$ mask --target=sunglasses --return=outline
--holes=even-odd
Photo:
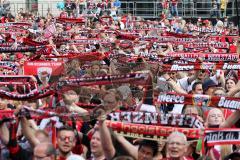
[[[59,139],[62,141],[66,141],[67,140],[72,143],[72,141],[73,143],[75,138],[73,137],[67,136],[61,137],[60,135]]]

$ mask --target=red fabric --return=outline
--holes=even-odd
[[[8,147],[8,149],[10,153],[10,154],[14,154],[18,153],[20,149],[18,145],[14,147]]]
[[[127,16],[123,16],[121,19],[121,23],[122,22],[125,24],[127,21]]]
[[[61,12],[60,14],[60,18],[67,18],[67,12]]]
[[[5,23],[5,17],[1,17],[1,23]]]
[[[236,53],[237,51],[237,47],[235,45],[231,44],[229,48],[230,53]]]
[[[181,159],[186,160],[195,160],[191,157],[184,157]],[[164,158],[161,160],[175,160],[172,158]]]
[[[72,150],[73,153],[76,154],[81,155],[83,152],[83,146],[80,144],[76,144],[76,145]]]
[[[173,6],[176,6],[178,2],[178,0],[171,0]]]
[[[66,158],[59,156],[61,157],[57,158],[57,160],[66,160]]]
[[[166,1],[162,3],[163,9],[165,9],[169,8],[169,3]]]
[[[25,56],[21,53],[19,51],[16,55],[16,58],[19,59],[23,58]]]

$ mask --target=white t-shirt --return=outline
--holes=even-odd
[[[150,112],[154,113],[157,112],[156,107],[152,105],[146,104],[142,104],[140,108],[140,111],[146,112]]]
[[[72,154],[65,160],[86,160],[81,156],[76,154]]]

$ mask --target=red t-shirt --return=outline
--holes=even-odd
[[[173,0],[171,1],[173,6],[176,6],[178,2],[178,0]]]

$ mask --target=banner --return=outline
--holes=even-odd
[[[189,38],[191,37],[187,38],[189,37],[184,38],[183,36],[183,38],[179,38],[171,36],[146,36],[144,37],[140,37],[139,40],[142,41],[155,41],[161,43],[166,43],[171,42],[175,44],[178,43],[176,44],[183,43],[188,43],[193,42],[197,40],[196,38]]]
[[[221,145],[230,144],[228,145],[236,144],[240,144],[240,129],[229,128],[225,128],[223,129],[206,129],[205,132],[205,141],[206,141],[208,146]]]
[[[37,77],[40,81],[47,80],[47,82],[55,80],[64,73],[64,62],[44,61],[27,61],[29,62],[25,62],[23,68],[23,74],[26,75],[33,75]]]
[[[68,52],[64,53],[58,56],[54,55],[46,55],[45,58],[64,58],[73,59],[77,59],[81,61],[91,61],[102,60],[104,59],[106,54],[105,53],[95,52],[78,53],[76,53],[78,52]]]
[[[201,121],[200,122],[196,116],[187,115],[175,114],[165,114],[146,112],[135,112],[123,111],[121,112],[114,112],[109,114],[110,120],[113,121],[117,121],[125,123],[142,124],[149,124],[162,126],[166,125],[167,126],[188,127],[193,128],[204,128],[204,127]]]
[[[57,18],[57,22],[60,23],[85,23],[85,19],[83,18]]]
[[[224,48],[224,49],[228,49],[229,47],[229,43],[225,42],[208,42],[210,43],[206,42],[195,42],[193,43],[189,43],[184,45],[184,47],[189,48],[206,48],[213,47],[217,49]]]
[[[157,103],[162,104],[183,104],[199,106],[207,106],[212,107],[229,109],[236,110],[240,110],[240,98],[238,97],[225,97],[221,96],[221,97],[216,96],[212,96],[195,94],[194,95],[188,94],[167,93],[166,93],[158,96]]]
[[[94,38],[85,38],[87,39],[81,38],[83,39],[74,39],[67,41],[72,44],[72,43],[81,44],[101,44],[112,43],[106,39]]]
[[[37,47],[33,46],[18,46],[17,48],[11,47],[0,47],[0,53],[17,52],[36,52],[37,51]]]
[[[168,72],[171,71],[182,71],[199,70],[214,70],[218,69],[223,70],[240,70],[240,63],[226,63],[222,64],[216,63],[207,63],[202,62],[204,63],[195,63],[179,64],[163,64],[161,65],[164,71]]]
[[[217,62],[226,61],[230,61],[237,62],[239,58],[239,55],[236,53],[231,54],[221,53],[187,53],[171,52],[173,53],[169,53],[167,56],[173,57],[190,58],[195,58],[195,59],[199,58],[203,60],[203,61],[207,61],[211,62],[213,61]]]
[[[133,83],[139,85],[149,85],[148,82],[151,77],[150,77],[148,73],[130,73],[132,74],[118,75],[112,75],[100,76],[89,78],[67,78],[64,80],[59,81],[48,86],[44,88],[40,89],[31,90],[29,93],[23,94],[18,93],[14,92],[10,92],[3,90],[0,89],[0,97],[7,98],[5,99],[20,100],[34,100],[46,97],[54,94],[58,92],[63,92],[64,88],[66,90],[76,87],[84,86],[99,85],[115,84],[124,83]],[[43,78],[47,78],[48,77],[44,74]]]
[[[0,28],[13,27],[27,26],[31,27],[33,25],[31,23],[19,22],[14,22],[12,23],[0,23]]]
[[[155,141],[162,141],[167,142],[166,138],[165,138],[161,136],[151,135],[147,135],[135,133],[127,133],[114,131],[115,134],[126,137],[137,139],[141,138],[142,139],[150,140]]]
[[[70,78],[63,81],[59,81],[57,85],[57,88],[62,88],[62,86],[73,86],[71,87],[78,86],[82,86],[101,85],[113,84],[122,83],[132,83],[140,85],[146,85],[147,79],[148,81],[150,77],[148,73],[129,73],[131,74],[113,75],[109,75],[92,77],[86,78],[88,77],[80,78]]]
[[[68,38],[64,38],[62,39],[54,39],[54,41],[56,44],[60,44],[64,43],[65,44],[67,40],[69,44],[70,45],[79,45],[94,44],[107,44],[112,43],[106,39],[94,38],[88,38],[74,39]]]
[[[190,29],[192,29],[192,31],[195,31],[203,33],[215,33],[219,32],[216,28],[210,27],[201,26],[203,27],[192,26],[194,27]]]
[[[166,127],[162,126],[146,125],[140,124],[133,124],[129,123],[115,122],[107,120],[106,122],[108,127],[119,133],[123,132],[124,133],[129,133],[134,135],[137,134],[139,138],[144,137],[144,135],[157,136],[162,136],[166,137],[170,135],[171,133],[176,131],[184,133],[188,138],[200,138],[201,134],[201,130],[197,129],[187,128]]]
[[[48,44],[48,42],[46,41],[42,42],[38,42],[33,40],[29,38],[23,38],[23,43],[30,46],[43,46]]]
[[[7,61],[0,61],[0,68],[6,69],[11,71],[16,74],[18,74],[19,70],[19,64],[15,62]],[[8,75],[8,73],[11,73],[12,76],[12,73],[11,72],[3,71],[4,76],[5,75]]]
[[[9,76],[5,75],[7,76],[0,76],[0,84],[7,85],[11,84],[14,85],[24,85],[36,83],[37,82],[34,82],[33,76],[15,75],[17,76]],[[37,87],[37,84],[36,85]]]

